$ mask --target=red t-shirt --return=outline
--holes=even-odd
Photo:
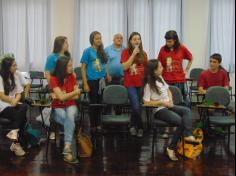
[[[124,71],[124,86],[128,88],[129,87],[141,87],[143,86],[144,68],[148,61],[146,52],[144,52],[144,62],[141,64],[134,62],[133,64],[128,70]],[[123,63],[127,62],[130,56],[129,51],[127,48],[122,52],[121,57],[121,63]],[[136,57],[135,61],[137,59]]]
[[[216,73],[212,73],[210,70],[207,70],[203,71],[200,75],[198,82],[198,87],[203,87],[204,90],[206,90],[210,87],[215,86],[220,86],[224,87],[229,86],[229,82],[227,74],[224,70],[220,70]]]
[[[74,89],[75,84],[76,86],[76,79],[74,75],[72,74],[68,76],[65,81],[63,86],[59,86],[59,84],[57,78],[55,76],[51,76],[50,85],[52,89],[57,88],[55,87],[59,87],[63,92],[68,93],[72,92]],[[75,100],[70,100],[63,102],[55,99],[55,100],[52,101],[52,108],[65,108],[73,105],[77,105],[76,104]]]
[[[159,61],[161,62],[164,69],[163,68],[163,73],[162,75],[164,79],[167,83],[183,83],[186,81],[185,76],[185,75],[182,64],[183,64],[183,59],[190,60],[192,60],[192,55],[188,49],[183,45],[180,45],[179,49],[176,51],[168,51],[170,52],[165,51],[164,46],[161,49],[158,56]]]

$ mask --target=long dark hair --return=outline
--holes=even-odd
[[[15,59],[11,57],[7,57],[3,59],[1,63],[1,67],[0,74],[3,80],[4,88],[4,93],[7,95],[9,95],[10,92],[15,89],[16,86],[15,81],[14,75],[10,70],[11,67],[15,60]]]
[[[52,75],[56,77],[60,86],[62,86],[64,83],[65,78],[68,76],[67,69],[68,62],[72,59],[71,58],[64,56],[60,56],[57,61],[56,64],[54,71],[52,74]]]
[[[157,92],[155,93],[160,94],[160,92],[159,88],[156,84],[156,81],[161,82],[164,86],[164,83],[161,77],[157,76],[155,72],[159,65],[159,61],[156,59],[152,59],[151,61],[150,59],[145,67],[144,84],[144,85],[149,84],[152,91]]]
[[[178,48],[179,50],[180,43],[178,35],[176,31],[172,30],[171,30],[167,32],[166,31],[165,38],[167,40],[174,40],[175,42],[174,47],[173,47],[175,52],[177,52]],[[170,52],[171,48],[170,48],[166,45],[165,44],[164,48],[166,52]]]
[[[137,32],[132,32],[129,38],[128,42],[128,46],[129,54],[132,55],[134,49],[131,43],[132,38],[137,35],[140,37],[141,42],[139,46],[140,51],[137,57],[139,57],[135,59],[135,62],[140,64],[143,63],[144,59],[144,53],[143,48],[141,35]],[[140,60],[140,61],[138,60],[139,58]]]
[[[108,58],[104,50],[104,47],[102,43],[98,48],[97,51],[97,55],[98,57],[101,61],[101,63],[107,63],[108,59]],[[93,31],[90,35],[89,40],[90,40],[90,44],[93,45],[94,43],[94,39],[96,35],[101,35],[101,33],[97,31]]]
[[[58,54],[62,51],[63,47],[64,44],[67,39],[67,37],[63,36],[59,36],[55,38],[54,43],[53,53]],[[64,54],[65,56],[70,57],[71,55],[69,51],[65,51]]]

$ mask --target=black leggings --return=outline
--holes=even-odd
[[[15,107],[8,107],[3,110],[0,114],[0,118],[2,118],[10,120],[12,122],[11,127],[11,128],[16,129],[20,129],[19,134],[20,136],[23,135],[23,134],[27,120],[26,116],[27,110],[27,105],[23,104],[19,104]]]
[[[90,100],[90,104],[97,104],[101,103],[101,95],[98,94],[99,88],[99,80],[94,80],[96,81],[88,81],[89,87],[90,87],[89,98]],[[90,124],[92,128],[102,125],[101,124],[101,108],[99,107],[91,107],[89,108]]]

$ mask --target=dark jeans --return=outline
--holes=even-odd
[[[177,146],[177,144],[183,134],[186,137],[192,135],[192,114],[190,109],[186,107],[182,106],[174,106],[173,108],[169,109],[165,108],[160,110],[155,114],[155,118],[158,119],[162,120],[173,125],[176,125],[177,127],[176,131],[174,132],[173,137],[169,146],[170,149],[175,150]]]
[[[190,107],[190,102],[187,91],[186,83],[168,83],[169,85],[178,87],[180,89],[183,96],[184,103],[186,107]]]
[[[98,94],[99,88],[99,80],[95,80],[97,81],[88,81],[88,84],[90,88],[89,96],[90,104],[97,104],[101,103],[101,95]],[[100,107],[90,107],[89,110],[90,122],[91,128],[93,128],[101,125],[101,111]]]
[[[131,87],[129,87],[128,90],[128,94],[132,110],[131,117],[131,127],[137,127],[139,129],[143,129],[143,126],[141,114],[142,113],[140,104],[141,92],[141,88]]]
[[[0,118],[8,119],[12,122],[11,127],[14,129],[19,129],[19,137],[22,137],[23,135],[27,120],[26,114],[27,112],[27,105],[23,104],[19,104],[15,107],[8,107],[3,110],[0,114]]]

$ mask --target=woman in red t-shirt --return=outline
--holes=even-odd
[[[143,48],[142,43],[141,36],[138,32],[133,32],[130,36],[128,42],[128,48],[127,48],[122,52],[121,59],[121,63],[123,64],[124,72],[124,85],[128,90],[129,99],[132,107],[131,122],[130,134],[133,136],[143,137],[143,127],[141,115],[141,109],[140,105],[141,95],[141,89],[143,86],[143,84],[144,68],[147,63],[147,55]]]
[[[186,76],[192,64],[193,59],[192,55],[188,49],[182,44],[180,42],[176,31],[171,31],[166,32],[165,37],[166,41],[166,45],[162,47],[160,51],[158,56],[158,60],[160,61],[163,66],[164,70],[163,71],[163,77],[164,79],[169,85],[176,86],[181,89],[185,103],[188,107],[189,101],[187,97],[186,87],[185,86],[186,80]],[[185,70],[183,68],[183,60],[185,59],[189,61],[187,66]]]
[[[65,56],[60,56],[57,61],[55,69],[50,79],[50,85],[53,91],[52,98],[53,98],[52,105],[53,110],[54,108],[55,114],[55,121],[63,126],[64,126],[64,147],[63,152],[65,161],[71,163],[78,163],[78,161],[74,155],[73,157],[71,145],[73,137],[75,126],[75,120],[74,120],[77,116],[78,115],[78,111],[75,100],[79,98],[80,92],[80,91],[76,83],[76,79],[73,73],[73,68],[71,59]]]

